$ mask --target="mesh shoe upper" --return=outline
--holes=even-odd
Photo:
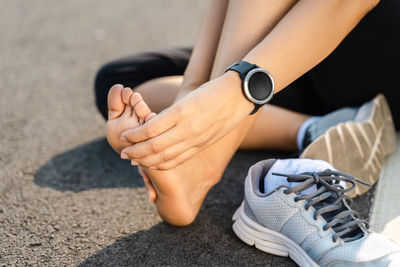
[[[393,242],[389,240],[385,237],[379,234],[375,233],[371,233],[358,240],[352,242],[346,243],[338,247],[332,249],[323,254],[320,259],[318,263],[323,266],[329,266],[330,263],[335,262],[363,262],[372,261],[383,257],[395,252],[399,251],[399,247]]]
[[[247,215],[255,221],[268,229],[281,233],[289,238],[298,245],[317,263],[322,266],[349,266],[350,264],[357,264],[353,266],[386,266],[397,250],[400,254],[400,247],[388,239],[378,234],[372,233],[368,230],[361,220],[352,217],[343,220],[337,219],[340,223],[326,229],[324,228],[328,223],[323,216],[314,217],[318,209],[326,207],[330,205],[319,207],[310,206],[306,211],[305,206],[310,203],[310,200],[301,200],[295,201],[301,194],[292,192],[287,194],[288,187],[284,186],[279,187],[272,191],[263,193],[260,190],[260,179],[263,179],[269,168],[275,163],[274,159],[260,162],[251,167],[245,182],[245,199],[244,210]],[[352,241],[346,241],[346,234],[340,235],[336,241],[333,237],[338,234],[338,231],[334,231],[335,227],[341,231],[343,226],[349,225],[350,232],[355,233],[352,238],[347,238]],[[345,216],[347,211],[342,209],[333,214],[334,215],[344,211]],[[349,209],[348,213],[352,216],[356,216]],[[322,188],[321,184],[317,184],[317,188]],[[340,191],[336,197],[339,198],[341,194]],[[358,228],[358,233],[354,229]],[[355,223],[352,222],[354,218]]]

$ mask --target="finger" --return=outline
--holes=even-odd
[[[130,159],[134,160],[142,158],[159,153],[167,149],[167,148],[182,142],[187,138],[187,136],[179,133],[176,127],[175,127],[160,135],[145,141],[138,143],[132,145],[122,150],[122,152],[128,155]],[[193,146],[193,144],[187,144],[186,148]],[[186,149],[183,147],[181,153]],[[130,141],[130,139],[127,140]]]
[[[157,114],[153,112],[151,112],[151,113],[147,115],[144,119],[144,123],[145,123],[150,120],[157,116]],[[124,138],[126,137],[122,137],[122,136],[120,137],[122,141],[124,141],[129,142]],[[140,120],[140,118],[138,119],[140,124],[142,125],[143,124]],[[122,158],[124,159],[128,159],[130,157],[124,157],[126,158]],[[137,115],[134,112],[135,116]]]
[[[157,194],[151,181],[147,174],[143,171],[143,169],[139,167],[138,169],[140,174],[142,177],[146,187],[149,194],[149,201],[153,203],[154,203],[157,197]]]
[[[196,147],[193,147],[191,148],[170,161],[165,162],[158,165],[150,168],[151,169],[163,170],[164,171],[172,169],[189,160],[199,152],[201,151],[201,149]]]
[[[160,153],[152,154],[148,156],[141,158],[136,159],[136,157],[134,160],[138,165],[146,167],[150,167],[158,165],[164,162],[167,162],[172,160],[187,150],[188,146],[187,142],[182,142],[168,148],[161,152]],[[130,156],[129,153],[128,156]]]
[[[137,143],[159,135],[175,126],[178,119],[176,112],[167,110],[162,112],[157,116],[152,119],[145,124],[139,127],[132,129],[128,130],[121,134],[124,138],[133,143]]]

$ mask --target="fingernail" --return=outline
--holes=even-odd
[[[152,170],[157,170],[158,168],[154,166],[148,168]]]
[[[122,136],[119,138],[123,141],[127,141],[127,140],[125,136]]]
[[[123,152],[121,154],[121,159],[128,159],[129,158],[127,154]]]
[[[131,163],[131,165],[136,166],[140,165],[138,163],[138,162],[132,160]]]

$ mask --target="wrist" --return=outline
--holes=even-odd
[[[220,79],[223,79],[226,84],[224,87],[228,89],[229,93],[232,98],[231,100],[240,111],[241,109],[244,113],[249,114],[254,108],[254,104],[247,99],[243,93],[242,85],[242,81],[238,73],[234,71],[228,71],[222,75]]]

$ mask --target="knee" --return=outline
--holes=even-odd
[[[364,15],[370,11],[376,6],[377,6],[380,1],[381,0],[355,0],[351,1],[345,0],[336,0],[336,2],[334,1],[332,2],[348,9],[352,9]]]
[[[358,3],[361,7],[362,10],[367,13],[373,9],[379,4],[380,0],[359,0]]]
[[[115,67],[113,63],[113,61],[102,66],[97,72],[95,76],[95,81],[94,79],[96,97],[101,94],[106,94],[107,96],[108,91],[110,88],[109,84],[112,77],[115,72]],[[103,92],[107,90],[107,93]]]
[[[366,1],[364,0],[364,1],[367,6],[367,10],[369,11],[376,7],[379,4],[380,0],[370,0]]]

